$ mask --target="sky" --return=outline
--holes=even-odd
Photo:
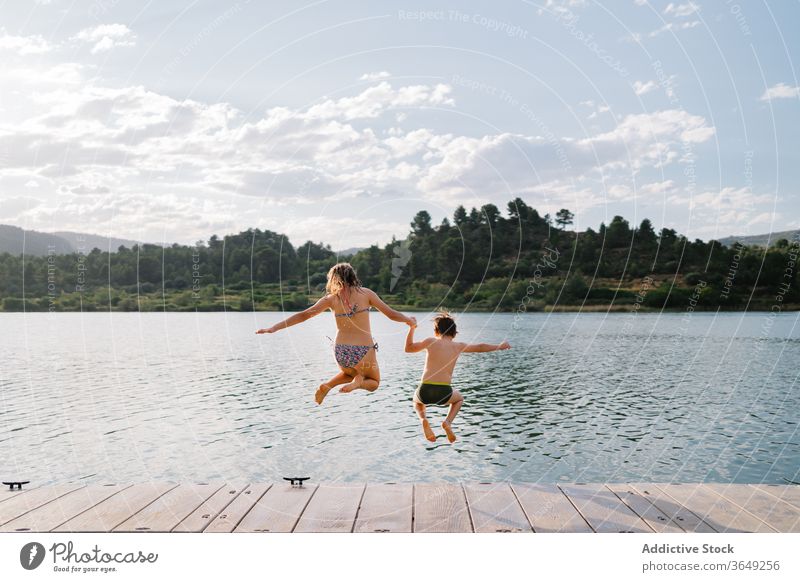
[[[566,207],[576,213],[574,229],[595,228],[619,214],[637,225],[643,218],[702,240],[800,228],[800,86],[795,63],[800,55],[799,2],[509,0],[505,2],[397,1],[214,1],[31,0],[0,3],[0,222],[41,231],[71,230],[144,241],[188,244],[253,227],[284,233],[297,245],[307,240],[328,243],[336,250],[405,238],[415,212],[425,209],[437,224],[460,204],[470,207],[491,203],[504,210],[518,196],[542,214]]]

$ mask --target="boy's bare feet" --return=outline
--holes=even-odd
[[[451,428],[451,424],[445,420],[441,425],[445,432],[450,443],[454,443],[457,439],[454,433]]]
[[[436,438],[435,434],[432,430],[428,420],[423,420],[422,425],[423,431],[426,439],[431,442],[435,442]]]
[[[326,384],[321,384],[316,391],[314,396],[315,400],[318,405],[322,404],[323,401],[327,394],[331,389],[332,387]]]
[[[348,393],[352,391],[361,387],[364,379],[363,375],[359,374],[354,377],[352,381],[340,387],[339,392],[344,393]]]

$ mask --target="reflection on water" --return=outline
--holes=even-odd
[[[493,342],[508,338],[515,348],[509,352],[464,355],[454,382],[467,399],[454,427],[460,440],[451,447],[442,436],[434,445],[424,441],[410,399],[421,372],[423,355],[402,352],[406,327],[372,316],[384,381],[377,393],[331,394],[321,408],[312,402],[316,385],[336,372],[329,339],[333,324],[328,314],[274,336],[256,336],[253,331],[283,317],[278,313],[128,314],[88,313],[84,314],[0,314],[0,478],[26,478],[36,482],[242,479],[271,481],[283,475],[305,473],[317,480],[668,481],[782,482],[799,479],[800,437],[798,433],[800,337],[797,314],[694,314],[689,321],[679,314],[529,314],[514,324],[514,315],[469,314],[459,317],[460,339]],[[430,321],[421,321],[419,337],[425,337]],[[433,409],[434,420],[445,411]]]

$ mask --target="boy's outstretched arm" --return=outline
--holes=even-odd
[[[330,296],[326,295],[313,305],[302,312],[296,313],[283,321],[276,324],[269,328],[258,329],[255,333],[257,334],[272,333],[303,322],[325,311],[330,305]]]
[[[415,325],[410,325],[408,331],[405,344],[405,352],[409,353],[413,353],[418,352],[428,347],[433,340],[433,338],[427,338],[419,342],[414,342],[414,337]]]
[[[481,352],[489,352],[502,350],[506,350],[511,348],[510,344],[506,341],[504,341],[499,344],[477,343],[479,344],[466,344],[462,350],[462,352],[470,352],[474,353]]]

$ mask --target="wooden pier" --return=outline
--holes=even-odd
[[[365,483],[307,484],[301,488],[284,483],[228,484],[183,484],[152,482],[137,484],[66,484],[0,492],[0,532],[469,532],[672,532],[800,532],[800,486],[727,484],[618,484],[444,483]]]

